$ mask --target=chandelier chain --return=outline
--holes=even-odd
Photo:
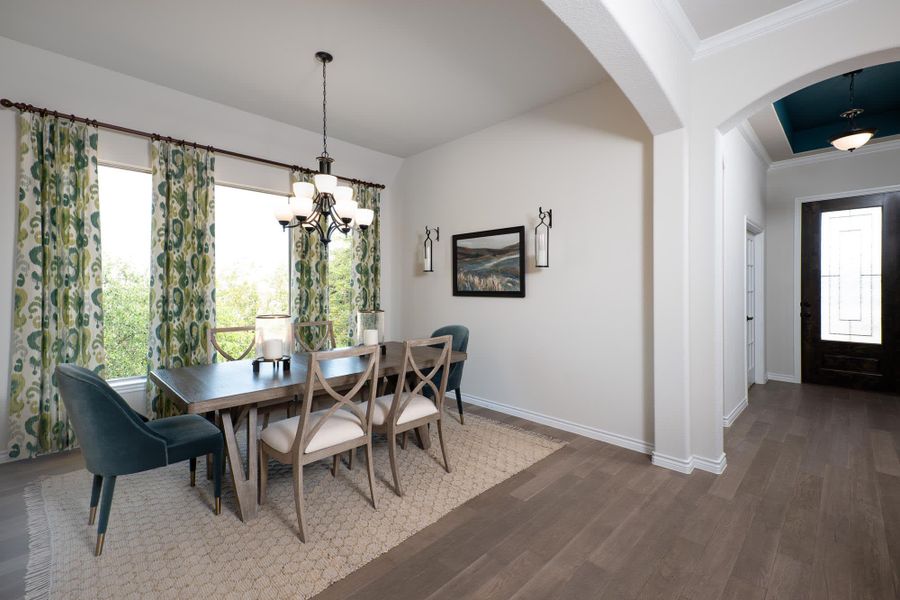
[[[323,81],[322,90],[323,98],[322,102],[323,114],[323,156],[328,157],[329,155],[327,149],[327,115],[326,110],[327,98],[326,75],[326,62],[322,61],[322,77]]]

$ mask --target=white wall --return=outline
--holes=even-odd
[[[767,165],[753,150],[739,129],[735,128],[723,136],[724,190],[724,368],[724,401],[723,412],[725,416],[736,415],[746,404],[747,397],[745,335],[747,322],[745,308],[746,250],[747,220],[764,229],[766,223],[765,206]],[[759,317],[763,312],[763,298],[759,296],[757,304]],[[756,342],[764,345],[764,339]]]
[[[320,153],[321,135],[195,97],[0,37],[0,77],[4,97],[96,119],[308,167],[315,167],[315,157]],[[15,110],[0,110],[0,187],[4,199],[0,204],[0,369],[0,453],[5,451],[7,439],[8,375],[10,339],[16,184]],[[389,186],[382,195],[382,275],[383,305],[391,316],[399,314],[395,307],[396,249],[393,242],[399,232],[391,185],[402,159],[336,140],[328,140],[337,174],[383,183]],[[217,161],[217,182],[234,183],[289,192],[287,172],[220,157]],[[117,135],[101,130],[99,150],[101,161],[149,168],[148,141]],[[388,335],[396,336],[399,324],[388,321]]]
[[[393,191],[404,207],[400,261],[404,336],[424,336],[440,325],[458,322],[470,327],[470,360],[466,366],[462,388],[465,394],[580,425],[580,432],[646,451],[653,442],[651,215],[652,136],[632,106],[613,82],[606,82],[510,120],[404,160]],[[453,234],[525,224],[528,258],[525,299],[452,297],[451,251]],[[536,270],[532,261],[533,231],[539,205],[553,209],[550,268]],[[425,225],[441,227],[441,241],[435,244],[435,273],[421,273],[421,231]]]
[[[796,199],[837,194],[853,195],[857,192],[900,185],[900,146],[891,142],[887,150],[878,151],[878,144],[852,153],[833,154],[833,159],[810,162],[796,161],[775,165],[769,171],[767,189],[766,272],[767,361],[769,373],[778,378],[799,381],[799,333],[797,319],[799,299],[795,298],[795,253],[799,240],[794,237],[799,231],[796,212]]]

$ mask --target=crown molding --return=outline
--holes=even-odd
[[[675,33],[688,49],[695,60],[715,54],[721,51],[747,42],[849,3],[854,0],[804,0],[707,38],[700,39],[678,0],[655,0],[656,6],[660,8]]]
[[[654,0],[657,7],[663,14],[667,23],[679,39],[684,45],[693,59],[701,42],[701,41],[678,0]]]
[[[894,139],[894,140],[882,142],[864,146],[851,153],[833,149],[825,152],[778,161],[772,162],[769,167],[769,171],[775,171],[807,165],[831,161],[848,158],[855,156],[873,154],[883,152],[900,150],[900,139]]]
[[[755,131],[746,119],[738,125],[738,129],[748,144],[757,156],[764,164],[767,170],[773,162],[770,156]]]

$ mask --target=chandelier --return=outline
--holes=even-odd
[[[329,243],[335,230],[347,235],[355,226],[364,231],[370,226],[374,218],[374,210],[361,208],[353,198],[353,188],[349,186],[339,185],[336,177],[330,173],[333,160],[329,155],[327,149],[327,106],[326,65],[334,59],[329,52],[319,51],[314,55],[322,65],[323,152],[318,158],[318,172],[313,177],[313,182],[295,182],[292,187],[293,195],[288,200],[288,204],[276,211],[276,217],[283,230],[300,227],[310,234],[317,233],[323,245]]]
[[[850,87],[849,89],[850,107],[847,111],[843,112],[840,116],[849,120],[849,130],[845,132],[831,137],[829,141],[834,147],[840,150],[852,152],[856,149],[864,145],[877,133],[877,129],[873,128],[857,128],[855,122],[855,118],[862,114],[865,110],[853,107],[854,101],[855,77],[862,69],[843,75],[850,78]]]

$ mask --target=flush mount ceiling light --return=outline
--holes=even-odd
[[[357,227],[361,230],[365,230],[373,223],[374,211],[370,209],[358,208],[357,202],[353,200],[353,187],[338,185],[338,179],[330,173],[333,160],[327,152],[326,73],[326,65],[334,59],[329,52],[319,51],[314,55],[322,65],[323,152],[317,159],[319,167],[313,178],[314,182],[297,182],[293,184],[293,197],[285,207],[276,212],[276,218],[285,230],[289,228],[301,227],[308,233],[317,233],[322,243],[328,245],[335,230],[345,234]]]
[[[855,118],[864,113],[863,109],[853,107],[854,102],[855,80],[856,75],[862,72],[862,69],[843,75],[850,78],[850,93],[849,95],[851,108],[840,114],[841,117],[849,120],[849,130],[845,132],[829,138],[829,142],[836,148],[843,151],[853,152],[856,149],[864,145],[877,133],[877,129],[873,128],[858,128],[855,123]]]

